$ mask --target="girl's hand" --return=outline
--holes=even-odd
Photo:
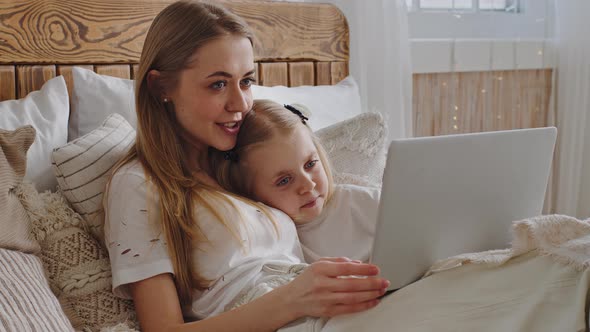
[[[294,319],[304,316],[327,317],[362,311],[376,306],[379,302],[378,297],[384,294],[386,289],[389,285],[389,281],[375,276],[379,274],[378,266],[344,261],[340,258],[325,260],[320,260],[312,264],[300,275],[291,282],[276,291],[283,292],[287,307],[293,311]],[[362,278],[341,278],[347,276],[359,276]]]

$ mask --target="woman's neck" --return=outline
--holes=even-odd
[[[192,144],[192,142],[187,142],[185,148],[185,152],[188,158],[188,165],[192,171],[193,177],[202,183],[215,188],[220,188],[218,183],[211,174],[211,170],[209,162],[209,158],[208,147],[202,145],[196,144]]]

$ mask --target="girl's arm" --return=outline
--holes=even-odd
[[[130,287],[142,331],[263,331],[274,331],[291,321],[304,316],[328,317],[366,310],[378,304],[376,298],[383,294],[388,282],[375,276],[379,271],[374,265],[345,262],[320,261],[313,264],[292,282],[234,310],[196,322],[184,323],[176,290],[171,274],[162,274],[131,284]],[[347,275],[368,276],[368,278],[339,278]]]

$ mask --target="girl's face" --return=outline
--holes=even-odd
[[[253,50],[250,42],[246,37],[227,35],[209,42],[197,50],[193,57],[193,62],[190,67],[181,72],[175,89],[169,92],[166,96],[174,105],[177,120],[182,128],[182,135],[194,148],[201,151],[210,146],[223,151],[233,148],[236,143],[236,139],[243,117],[252,108],[252,95],[250,86],[254,81],[254,61]]]
[[[248,176],[253,176],[253,192],[256,198],[265,204],[283,211],[299,224],[307,223],[315,218],[322,212],[328,189],[328,179],[317,150],[308,129],[302,125],[296,128],[293,133],[286,135],[279,135],[248,152],[244,161],[249,172]]]

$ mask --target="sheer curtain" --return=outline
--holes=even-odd
[[[556,84],[554,88],[555,112],[555,120],[558,128],[557,157],[553,175],[552,212],[585,218],[590,217],[590,33],[590,21],[587,17],[590,13],[590,0],[560,0],[555,2],[556,14],[555,19],[555,44],[557,53]]]
[[[350,31],[350,73],[359,83],[362,101],[363,111],[378,112],[382,113],[387,120],[390,138],[412,137],[412,75],[407,12],[404,0],[304,0],[304,2],[314,2],[331,3],[335,5],[343,12],[347,19]]]

